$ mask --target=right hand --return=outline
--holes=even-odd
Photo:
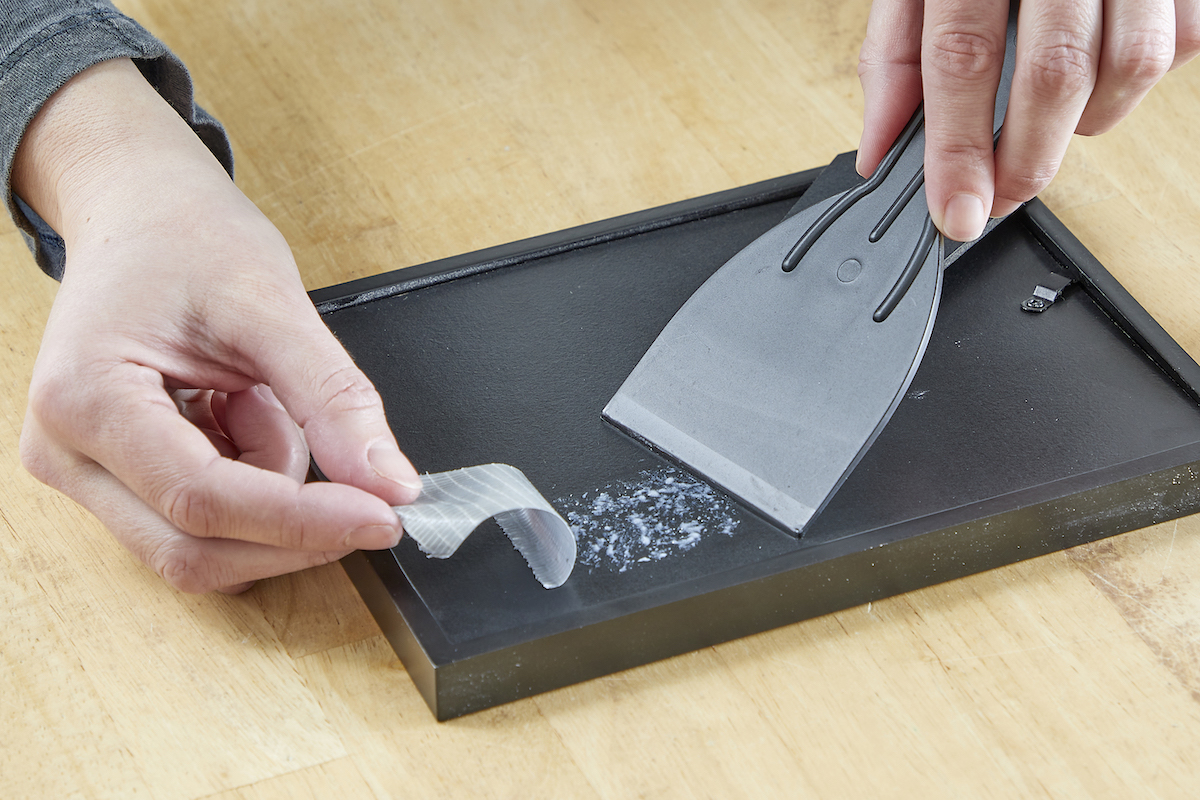
[[[1200,0],[1025,0],[1019,11],[1016,67],[1005,124],[998,146],[993,150],[992,123],[1004,52],[1009,0],[874,0],[858,67],[865,98],[864,132],[859,149],[858,171],[869,176],[922,100],[924,104],[926,137],[926,191],[931,217],[939,229],[953,240],[968,241],[980,236],[989,216],[1003,217],[1045,188],[1058,170],[1073,132],[1089,136],[1107,131],[1128,115],[1159,79],[1200,52]]]

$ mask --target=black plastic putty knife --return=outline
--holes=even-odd
[[[678,311],[604,409],[605,418],[717,484],[784,528],[800,534],[823,508],[883,429],[911,382],[929,340],[941,293],[945,246],[929,218],[923,184],[924,130],[920,109],[869,181],[790,217],[744,248],[700,287]],[[1003,76],[997,99],[994,129],[998,133],[1006,108],[1015,59],[1016,2],[1012,3]]]

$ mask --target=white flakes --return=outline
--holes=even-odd
[[[578,561],[592,568],[606,567],[622,573],[638,564],[656,561],[693,549],[705,535],[718,534],[732,537],[738,525],[728,502],[708,485],[673,467],[642,473],[637,481],[623,482],[607,486],[593,496],[592,492],[557,499],[554,504],[568,521],[578,544]]]

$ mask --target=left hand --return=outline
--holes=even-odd
[[[35,365],[21,445],[23,463],[34,475],[92,510],[122,544],[178,590],[193,592],[245,590],[255,580],[329,562],[354,549],[391,548],[402,534],[393,506],[410,502],[420,493],[421,479],[396,445],[378,393],[326,327],[306,294],[290,250],[279,232],[237,187],[192,131],[126,59],[98,64],[75,77],[43,107],[18,148],[13,178],[14,189],[65,239],[67,264]],[[331,482],[305,484],[309,448]]]

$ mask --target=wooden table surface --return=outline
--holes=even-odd
[[[88,513],[23,473],[16,450],[29,376],[56,284],[38,272],[13,227],[0,228],[1,456],[6,477],[0,537],[0,797],[793,797],[1195,797],[1200,762],[1200,519],[1185,519],[707,649],[440,724],[435,722],[338,564],[262,583],[241,597],[176,593],[120,548]],[[814,0],[527,0],[511,3],[458,0],[171,1],[121,3],[179,53],[194,71],[202,102],[227,124],[238,156],[238,181],[291,241],[307,287],[314,288],[817,166],[856,146],[862,108],[855,63],[869,2]],[[1076,143],[1044,200],[1194,357],[1199,357],[1200,168],[1195,151],[1200,119],[1200,65],[1172,74],[1113,134]]]

